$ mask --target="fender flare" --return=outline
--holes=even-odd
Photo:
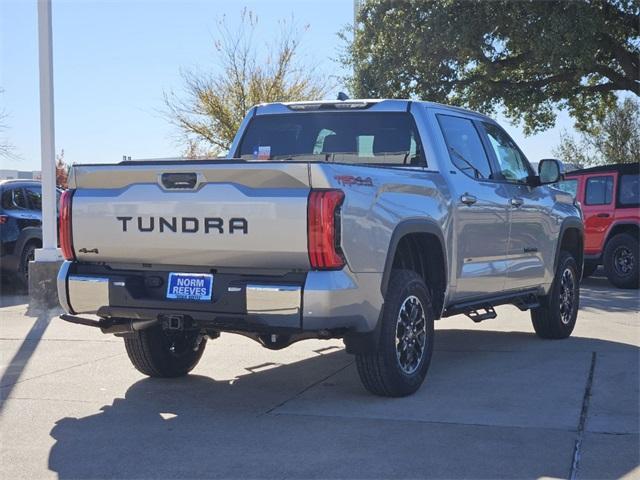
[[[577,217],[567,217],[562,221],[559,233],[554,258],[554,262],[553,271],[555,274],[557,267],[558,263],[561,249],[562,241],[567,230],[570,229],[577,229],[579,232],[580,238],[582,242],[582,259],[584,262],[584,225],[581,219]],[[582,263],[579,266],[581,273],[582,271]]]
[[[621,220],[619,221],[614,221],[609,227],[605,236],[605,240],[603,246],[603,251],[606,246],[607,242],[612,238],[612,232],[616,227],[623,226],[628,226],[633,227],[640,230],[640,225],[636,222],[628,220]]]
[[[391,236],[384,268],[381,285],[381,294],[385,296],[390,278],[396,251],[401,239],[407,234],[420,233],[432,234],[438,238],[443,254],[445,285],[448,285],[448,272],[447,255],[445,247],[444,236],[441,228],[435,221],[429,218],[417,218],[405,220],[397,224]],[[368,354],[375,351],[378,347],[380,335],[381,321],[384,304],[375,328],[370,332],[361,333],[351,332],[347,332],[343,339],[345,344],[347,353],[354,354]]]
[[[434,235],[438,238],[443,253],[444,271],[445,278],[444,280],[445,286],[448,285],[448,272],[447,251],[445,247],[444,235],[440,226],[436,221],[430,218],[416,218],[402,221],[397,224],[391,236],[384,267],[381,285],[381,292],[384,298],[386,294],[396,252],[400,240],[406,235],[416,233],[426,233]]]

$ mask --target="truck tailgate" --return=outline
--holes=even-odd
[[[160,162],[133,164],[78,166],[73,168],[69,186],[75,189],[72,211],[73,246],[78,260],[92,262],[112,262],[215,267],[238,267],[296,269],[310,268],[307,247],[307,202],[309,191],[308,164],[199,162],[164,164]]]

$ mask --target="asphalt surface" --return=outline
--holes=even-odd
[[[437,322],[436,350],[425,385],[412,397],[388,400],[368,395],[359,384],[352,357],[344,353],[341,341],[305,341],[275,353],[239,336],[227,335],[209,343],[199,366],[185,379],[162,380],[145,378],[131,367],[121,340],[86,327],[70,325],[54,317],[60,312],[29,312],[27,298],[4,283],[0,297],[0,479],[35,478],[311,478],[640,478],[639,413],[640,316],[638,291],[615,290],[601,277],[583,282],[581,312],[572,338],[560,341],[542,341],[534,335],[528,314],[511,307],[498,307],[498,318],[475,325],[464,316]]]

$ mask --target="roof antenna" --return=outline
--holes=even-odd
[[[349,96],[343,92],[339,92],[337,98],[337,100],[342,101],[349,100]]]

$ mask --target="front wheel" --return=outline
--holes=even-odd
[[[635,289],[639,287],[640,279],[639,250],[639,241],[630,234],[624,233],[615,236],[607,242],[604,253],[604,258],[603,262],[606,276],[612,284],[619,288]]]
[[[381,319],[380,336],[376,351],[371,353],[356,355],[356,363],[358,372],[365,389],[376,395],[391,397],[400,397],[409,395],[417,391],[425,379],[429,366],[433,350],[434,324],[434,316],[430,293],[422,278],[413,271],[397,270],[392,273]]]
[[[175,377],[184,376],[196,366],[202,356],[207,340],[197,331],[178,331],[166,330],[159,325],[124,336],[125,347],[130,360],[136,369],[147,376],[156,377]]]
[[[531,310],[531,316],[534,329],[539,337],[547,339],[560,339],[569,337],[575,326],[579,305],[579,288],[577,264],[572,255],[567,252],[563,251],[560,256],[554,280],[548,295],[540,299],[540,306]]]

